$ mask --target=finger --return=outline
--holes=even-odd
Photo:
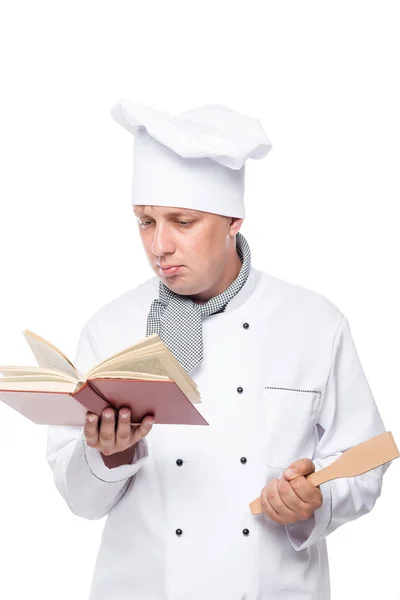
[[[293,520],[296,518],[295,512],[286,506],[283,502],[280,496],[278,488],[278,480],[274,478],[270,483],[267,490],[267,500],[271,506],[275,511],[285,522]]]
[[[120,408],[118,416],[118,420],[116,434],[116,443],[117,447],[125,448],[131,445],[132,429],[130,419],[131,413],[128,408]]]
[[[283,524],[283,520],[273,508],[267,499],[266,498],[262,504],[262,507],[263,513],[267,515],[270,519],[276,522],[276,523]]]
[[[307,475],[311,473],[315,472],[315,466],[313,462],[308,458],[301,458],[293,463],[284,471],[283,475],[287,480],[291,480],[300,475]]]
[[[105,453],[113,448],[115,444],[115,415],[114,410],[108,407],[109,408],[104,409],[102,413],[99,436],[100,445],[101,445],[103,453]]]
[[[289,482],[283,478],[278,481],[277,488],[281,499],[287,508],[295,512],[299,517],[304,518],[309,518],[310,505],[301,499],[295,492],[292,487],[292,482]]]
[[[301,500],[309,504],[313,504],[317,503],[322,497],[322,495],[319,487],[316,487],[302,475],[289,482],[293,490]]]
[[[88,412],[85,419],[84,430],[83,430],[86,441],[89,446],[94,446],[98,444],[98,436],[99,432],[98,427],[98,418],[96,414]]]
[[[271,519],[276,522],[280,524],[284,524],[284,521],[274,508],[269,501],[268,497],[270,489],[270,485],[266,486],[268,487],[264,487],[260,495],[261,506],[263,513],[267,515]]]
[[[151,415],[146,415],[140,424],[136,428],[133,433],[132,443],[135,443],[146,436],[151,430],[154,422],[154,417]]]

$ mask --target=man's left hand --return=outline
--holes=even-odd
[[[285,470],[281,479],[273,479],[263,489],[260,496],[263,513],[276,522],[283,525],[309,519],[312,515],[322,504],[322,494],[319,487],[315,486],[305,478],[306,475],[315,472],[315,465],[309,458],[301,458],[293,463]]]

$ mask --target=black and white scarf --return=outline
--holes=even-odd
[[[239,231],[236,235],[236,244],[237,252],[242,262],[242,266],[237,277],[226,290],[202,304],[198,304],[184,295],[177,294],[170,290],[160,279],[159,286],[159,297],[152,302],[147,319],[147,326],[146,337],[156,332],[162,340],[187,372],[191,371],[202,361],[203,353],[202,320],[212,314],[224,311],[228,302],[236,295],[246,282],[251,268],[251,254],[249,245],[243,235]]]

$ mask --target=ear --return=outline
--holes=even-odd
[[[243,218],[231,217],[231,222],[229,227],[229,231],[230,235],[234,236],[239,231],[243,221]]]

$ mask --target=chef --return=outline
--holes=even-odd
[[[346,449],[386,431],[358,356],[346,316],[323,295],[260,271],[252,265],[249,243],[239,230],[244,218],[244,180],[246,159],[262,159],[272,148],[259,120],[217,104],[202,106],[175,116],[123,99],[111,111],[114,120],[134,136],[132,202],[141,242],[155,275],[102,307],[83,325],[74,362],[83,373],[106,357],[153,333],[157,333],[197,384],[203,401],[198,407],[209,426],[157,425],[147,414],[139,426],[131,426],[128,409],[104,411],[100,418],[88,412],[85,427],[49,426],[47,456],[57,487],[72,512],[86,519],[106,518],[89,600],[329,600],[330,590],[326,537],[340,526],[369,512],[380,495],[385,465],[357,477],[336,479],[315,488],[304,476],[334,462]],[[252,516],[248,504],[261,495],[263,513]]]

